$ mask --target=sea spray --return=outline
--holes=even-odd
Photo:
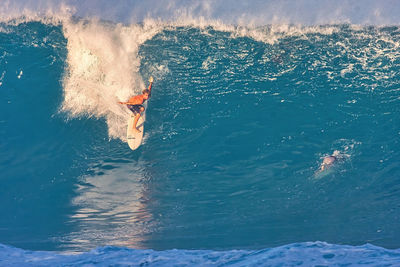
[[[161,28],[151,25],[133,25],[127,26],[120,24],[108,24],[95,20],[90,21],[64,22],[63,27],[64,34],[68,41],[67,47],[68,51],[67,63],[68,65],[64,80],[64,100],[62,110],[67,111],[74,117],[84,115],[90,117],[105,117],[108,127],[109,137],[125,140],[126,122],[131,112],[116,102],[124,101],[134,94],[140,94],[145,86],[139,73],[140,61],[138,54],[139,46],[158,32]]]

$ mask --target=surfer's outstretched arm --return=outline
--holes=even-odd
[[[149,80],[150,85],[149,83],[148,89],[143,90],[143,93],[144,94],[131,97],[127,102],[118,102],[119,104],[134,105],[142,105],[144,101],[145,101],[150,97],[151,93],[152,85],[153,81],[153,77],[150,77]]]
[[[151,93],[152,85],[152,84],[154,80],[152,76],[149,78],[149,83],[150,83],[148,87],[149,92]]]

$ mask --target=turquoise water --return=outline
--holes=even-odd
[[[273,26],[253,28],[161,24],[141,24],[126,26],[95,21],[68,20],[57,24],[45,22],[3,22],[0,26],[0,204],[0,243],[24,249],[66,252],[82,252],[102,246],[118,246],[123,253],[129,248],[164,250],[177,249],[175,258],[189,249],[227,252],[242,258],[231,249],[239,249],[268,255],[270,247],[279,251],[299,247],[306,255],[308,246],[316,246],[318,257],[327,246],[340,255],[367,243],[392,250],[399,247],[399,102],[399,51],[400,31],[398,27],[331,25],[307,27],[294,26],[277,31]],[[132,152],[125,141],[125,129],[129,111],[117,104],[144,88],[150,75],[154,75],[153,93],[147,107],[143,146]],[[316,174],[324,156],[340,154],[336,164],[325,173]],[[398,252],[367,245],[361,249],[378,252],[398,258]],[[15,253],[13,248],[2,246],[3,253]],[[316,241],[338,244],[305,243]],[[361,255],[355,254],[353,264]]]

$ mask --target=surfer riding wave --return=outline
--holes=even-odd
[[[135,127],[137,127],[137,123],[141,115],[145,110],[143,103],[150,98],[153,80],[154,80],[153,77],[150,77],[149,82],[150,83],[147,89],[143,90],[141,95],[137,95],[132,97],[126,102],[117,102],[120,104],[126,104],[128,108],[129,109],[130,109],[135,116],[134,122],[133,125],[133,130],[138,133],[140,133],[140,130]]]

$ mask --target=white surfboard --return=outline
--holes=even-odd
[[[137,149],[141,144],[143,136],[144,126],[144,121],[143,116],[140,117],[137,124],[137,129],[140,130],[140,133],[134,131],[133,126],[135,115],[132,114],[132,115],[128,121],[127,132],[127,139],[129,147],[133,150]]]

